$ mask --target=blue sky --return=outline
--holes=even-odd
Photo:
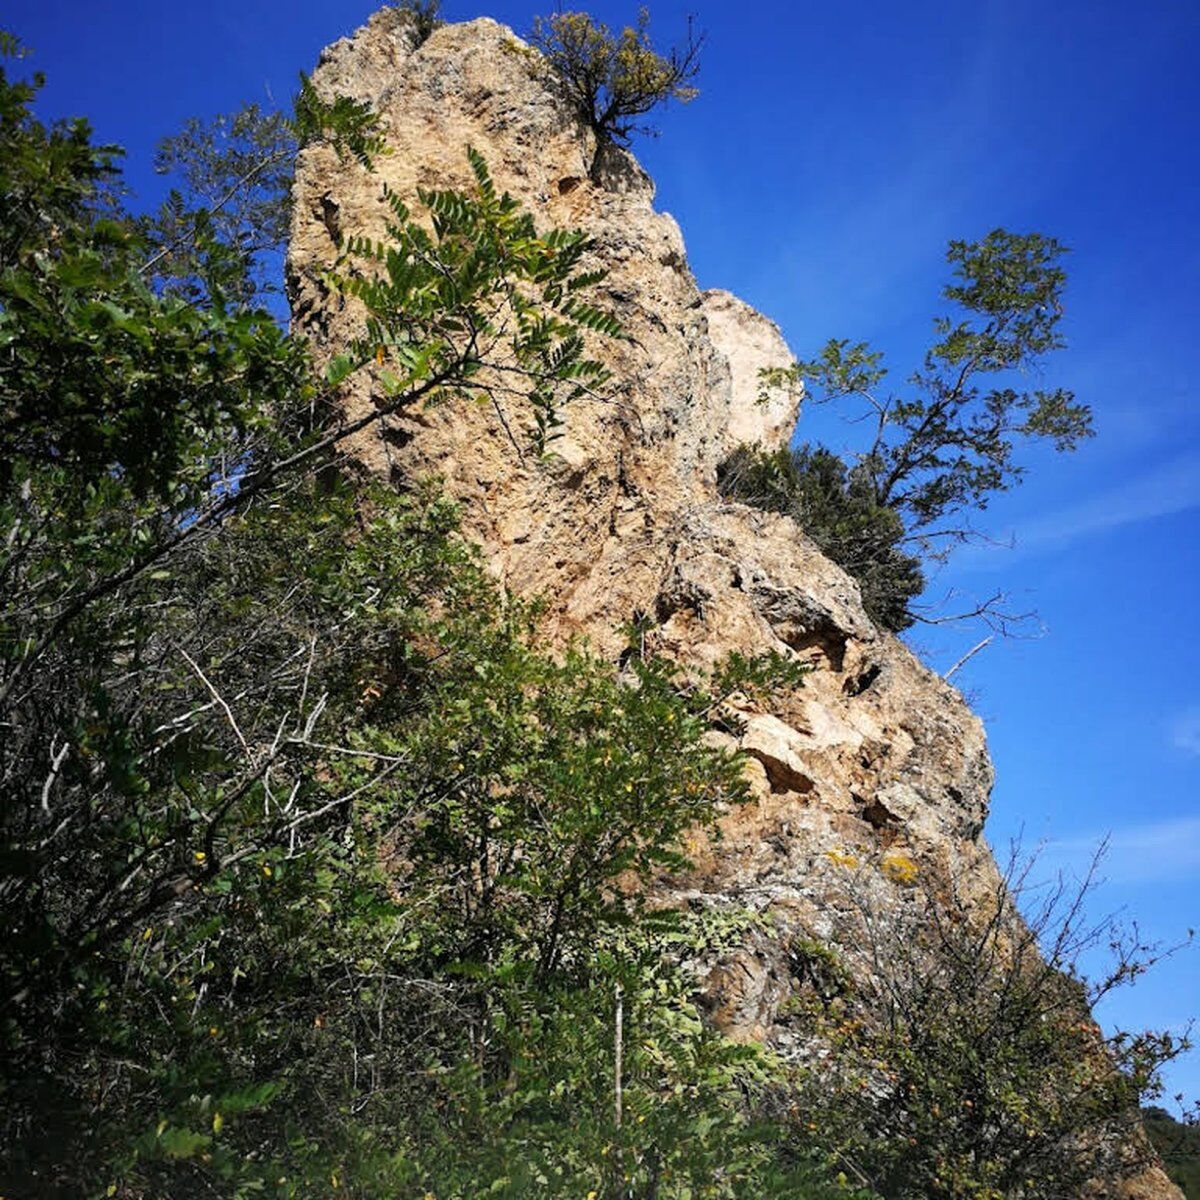
[[[1071,246],[1065,329],[1070,344],[1045,373],[1094,406],[1098,437],[1073,456],[1031,455],[1026,485],[994,502],[979,524],[1014,549],[970,548],[936,578],[932,595],[983,596],[1000,587],[1042,618],[1042,637],[991,644],[956,677],[986,719],[999,777],[988,832],[999,849],[1022,830],[1027,844],[1047,842],[1046,862],[1076,868],[1106,834],[1111,847],[1093,912],[1122,911],[1152,937],[1175,942],[1200,921],[1200,656],[1196,596],[1200,572],[1200,71],[1200,6],[1192,0],[988,0],[731,5],[725,0],[663,0],[653,6],[653,29],[669,39],[692,11],[708,37],[697,101],[663,116],[661,137],[637,148],[659,185],[659,203],[679,219],[700,285],[730,288],[778,320],[795,352],[808,355],[830,336],[868,340],[886,352],[898,383],[917,363],[939,305],[947,240],[979,237],[995,226],[1050,233]],[[363,21],[373,5],[357,0],[214,0],[195,6],[141,0],[9,0],[3,20],[32,46],[49,79],[43,115],[88,114],[101,137],[127,146],[129,180],[147,197],[158,187],[148,168],[155,140],[188,118],[291,95],[297,70],[311,68],[321,47]],[[1180,1027],[1200,1012],[1200,950],[1190,948],[1105,1006],[1106,1021]],[[932,665],[943,670],[981,636],[960,626],[913,636]],[[537,8],[512,1],[445,0],[449,19],[491,15],[524,30]],[[838,443],[851,437],[828,411],[805,413],[799,433]],[[1169,1072],[1169,1088],[1200,1097],[1200,1056],[1194,1053]],[[617,25],[635,6],[598,0],[590,11]]]

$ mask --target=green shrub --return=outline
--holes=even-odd
[[[795,450],[764,451],[752,446],[739,447],[719,468],[718,483],[722,495],[768,511],[790,515],[828,557],[848,572],[859,584],[864,606],[872,620],[885,629],[899,632],[913,623],[909,603],[922,592],[925,582],[919,559],[903,551],[905,533],[902,520],[894,510],[876,503],[864,480],[831,451],[805,446]]]
[[[983,894],[975,893],[930,864],[905,860],[909,903],[885,907],[861,875],[847,879],[848,904],[833,928],[836,970],[808,971],[796,1001],[797,1020],[830,1049],[815,1069],[799,1069],[791,1095],[795,1120],[827,1147],[831,1160],[890,1200],[1054,1200],[1087,1194],[1089,1180],[1114,1181],[1143,1170],[1155,1160],[1139,1126],[1139,1100],[1157,1094],[1159,1067],[1189,1047],[1186,1038],[1156,1032],[1104,1034],[1090,1010],[1107,992],[1135,981],[1162,952],[1124,934],[1110,919],[1090,925],[1083,909],[1091,878],[1078,888],[1030,881],[1031,862],[1017,862]],[[1098,960],[1092,951],[1110,952],[1109,964],[1089,979],[1080,971],[1080,959]]]
[[[410,15],[417,46],[422,46],[443,23],[440,17],[441,0],[401,0],[394,7]]]

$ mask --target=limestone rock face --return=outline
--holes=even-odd
[[[991,868],[980,839],[992,776],[981,725],[959,697],[894,638],[878,633],[863,611],[856,583],[818,552],[792,520],[721,500],[716,492],[716,466],[740,442],[785,446],[797,418],[800,395],[778,388],[760,397],[759,368],[788,365],[793,357],[776,326],[730,293],[697,289],[675,220],[653,208],[653,185],[631,156],[612,156],[600,185],[589,179],[592,139],[544,82],[536,57],[509,29],[487,19],[443,27],[415,50],[404,14],[385,9],[363,31],[328,48],[313,79],[318,87],[370,102],[382,118],[390,150],[371,175],[319,145],[303,152],[299,166],[290,267],[296,323],[328,353],[355,332],[355,319],[327,298],[319,274],[334,259],[337,229],[381,233],[383,183],[408,198],[418,189],[469,185],[468,144],[482,151],[496,181],[534,213],[540,227],[584,227],[607,274],[599,298],[617,312],[631,338],[604,348],[621,390],[608,402],[578,401],[564,410],[564,434],[546,463],[520,456],[492,411],[467,404],[423,410],[376,426],[353,447],[368,468],[399,479],[434,473],[463,505],[465,526],[507,588],[548,600],[548,630],[557,639],[583,634],[598,650],[616,655],[624,644],[618,628],[637,615],[653,619],[652,647],[690,664],[712,665],[732,650],[755,654],[774,649],[809,661],[814,670],[785,712],[748,712],[744,746],[761,768],[759,803],[730,816],[720,854],[690,883],[772,906],[819,894],[828,852],[870,857],[899,846],[918,858],[934,855],[967,871]],[[354,416],[375,401],[365,376],[344,397]]]
[[[339,309],[320,286],[340,230],[379,235],[384,219],[382,184],[415,201],[416,189],[468,186],[467,145],[482,151],[498,187],[517,197],[542,227],[583,227],[596,240],[595,257],[610,271],[597,297],[618,314],[631,338],[604,351],[621,389],[609,402],[578,401],[564,410],[565,430],[548,462],[520,456],[493,411],[469,403],[422,410],[375,426],[352,447],[362,466],[397,481],[434,473],[463,505],[465,529],[508,590],[545,597],[548,635],[561,641],[580,635],[614,659],[625,643],[618,628],[635,617],[651,619],[650,646],[687,664],[712,665],[734,649],[752,655],[775,649],[812,664],[804,686],[769,712],[745,704],[745,737],[756,800],[726,817],[721,841],[694,847],[695,871],[680,885],[679,902],[735,902],[774,914],[776,929],[823,934],[848,860],[866,866],[881,905],[911,903],[911,890],[883,868],[889,855],[936,867],[988,891],[997,869],[982,834],[993,774],[981,724],[960,696],[894,638],[876,630],[863,610],[856,583],[812,546],[794,522],[718,498],[716,466],[738,442],[785,446],[796,421],[801,396],[777,390],[760,399],[759,368],[788,365],[792,355],[775,325],[729,293],[697,289],[676,221],[653,208],[654,186],[630,155],[611,155],[600,183],[591,181],[592,138],[544,81],[536,55],[508,29],[488,19],[442,27],[416,49],[403,13],[386,9],[355,35],[328,48],[313,78],[318,88],[369,102],[380,115],[391,151],[370,175],[320,145],[303,151],[298,165],[289,271],[295,323],[326,354],[357,332],[352,315]],[[713,1019],[733,1036],[766,1039],[786,1052],[788,1035],[779,1017],[791,977],[779,946],[760,940],[714,970],[708,986]],[[369,378],[352,381],[343,401],[354,417],[375,403]]]

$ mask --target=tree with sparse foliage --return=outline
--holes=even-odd
[[[1023,377],[1041,370],[1046,356],[1066,345],[1059,329],[1066,276],[1060,261],[1066,249],[1054,239],[1038,234],[1017,235],[998,228],[978,242],[953,241],[946,252],[955,277],[942,293],[961,311],[934,320],[937,339],[901,394],[885,390],[883,356],[865,344],[831,339],[816,359],[762,372],[764,389],[804,382],[814,403],[853,402],[847,420],[870,429],[870,442],[843,459],[827,449],[802,449],[788,467],[782,458],[742,449],[729,461],[724,472],[726,494],[779,511],[790,511],[829,555],[859,580],[869,612],[886,628],[901,630],[918,618],[911,604],[924,587],[921,559],[943,560],[951,546],[977,536],[968,516],[1020,481],[1027,468],[1016,459],[1019,445],[1043,440],[1059,451],[1071,451],[1092,435],[1092,411],[1066,388],[1027,388]],[[1016,619],[990,601],[972,613],[1005,625]]]
[[[1096,865],[1080,884],[1034,879],[1036,860],[1014,856],[1005,875],[977,895],[939,868],[893,853],[883,866],[894,886],[910,890],[907,903],[884,906],[861,875],[847,878],[847,901],[827,943],[799,944],[797,954],[807,968],[805,989],[797,999],[794,1018],[830,1046],[818,1069],[798,1071],[795,1117],[849,1174],[889,1200],[1058,1200],[1087,1194],[1091,1180],[1115,1181],[1145,1169],[1156,1160],[1141,1128],[1139,1102],[1160,1090],[1159,1068],[1190,1047],[1187,1039],[1170,1032],[1104,1033],[1091,1015],[1095,1005],[1112,991],[1135,982],[1164,952],[1108,919],[1092,920],[1086,912]],[[1084,974],[1083,961],[1101,962],[1106,951],[1110,957],[1092,978]]]
[[[952,241],[946,254],[955,278],[942,292],[960,311],[933,321],[938,339],[908,381],[908,390],[898,394],[880,389],[887,374],[882,355],[863,344],[831,339],[816,360],[799,363],[790,371],[805,380],[815,401],[858,400],[862,409],[852,419],[867,421],[873,433],[869,444],[854,454],[854,466],[876,504],[899,512],[913,540],[969,539],[970,528],[946,522],[964,513],[985,508],[993,495],[1018,483],[1027,469],[1014,458],[1019,443],[1045,440],[1057,451],[1071,451],[1093,434],[1091,409],[1066,388],[1027,388],[1023,378],[1040,371],[1048,354],[1066,346],[1060,330],[1066,275],[1061,263],[1065,248],[1054,238],[995,229],[979,242]]]
[[[161,139],[155,158],[155,170],[174,183],[157,212],[136,216],[135,225],[150,254],[141,274],[159,290],[176,293],[192,302],[206,302],[219,296],[223,303],[251,304],[281,291],[282,256],[291,216],[291,184],[297,150],[317,140],[329,138],[340,156],[352,155],[368,167],[383,148],[375,117],[366,106],[340,96],[325,102],[303,73],[291,115],[252,104],[207,120],[189,119],[178,133]]]
[[[157,211],[141,221],[146,240],[157,248],[153,271],[159,285],[195,295],[194,248],[198,237],[206,235],[224,247],[242,273],[241,300],[278,290],[276,262],[287,237],[290,217],[290,187],[297,146],[295,130],[284,114],[250,105],[207,121],[192,117],[179,132],[161,140],[155,158],[155,171],[176,181]]]
[[[641,8],[636,23],[617,34],[585,12],[567,11],[536,20],[529,40],[542,53],[558,85],[597,141],[593,173],[602,167],[605,147],[613,144],[626,145],[635,133],[654,132],[642,119],[669,99],[687,103],[699,93],[692,83],[698,73],[702,36],[696,36],[689,25],[685,42],[661,54],[649,40],[649,10]]]

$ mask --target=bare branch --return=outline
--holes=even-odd
[[[253,757],[251,750],[235,718],[231,708],[191,656],[181,646],[180,653],[213,697],[215,702],[221,707],[230,726],[249,759]]]
[[[957,660],[951,668],[943,674],[943,680],[947,681],[973,657],[991,643],[995,635],[989,634]]]

